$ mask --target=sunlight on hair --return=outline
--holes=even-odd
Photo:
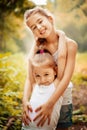
[[[37,5],[46,5],[47,4],[47,0],[28,0],[33,2]]]

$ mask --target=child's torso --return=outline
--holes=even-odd
[[[60,109],[62,104],[62,96],[55,105],[51,118],[51,122],[49,126],[48,123],[48,121],[46,121],[43,127],[39,127],[38,129],[37,124],[38,120],[34,121],[33,120],[37,114],[35,111],[35,109],[46,102],[47,102],[47,101],[53,93],[54,92],[56,88],[55,87],[53,82],[52,84],[51,84],[48,86],[41,86],[35,85],[34,89],[31,96],[30,103],[33,110],[32,114],[30,111],[29,113],[30,119],[31,117],[32,122],[29,123],[29,130],[31,129],[32,130],[31,128],[35,129],[36,130],[55,130],[54,128],[56,127],[60,113]],[[57,112],[56,110],[57,108]]]
[[[48,100],[55,90],[54,84],[53,83],[48,86],[43,86],[35,85],[33,92],[31,96],[30,103],[33,109],[33,113],[31,113],[29,114],[32,119],[33,120],[36,115],[35,110],[36,108],[43,104]]]

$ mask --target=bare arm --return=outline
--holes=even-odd
[[[32,67],[31,60],[34,54],[36,49],[36,45],[34,43],[33,46],[29,54],[28,59],[28,64],[27,75],[24,88],[23,99],[23,116],[22,116],[24,124],[27,125],[29,124],[29,120],[30,122],[31,120],[29,116],[29,111],[32,111],[32,109],[29,103],[29,99],[31,95],[33,87],[34,81],[32,71]]]
[[[32,71],[32,67],[30,61],[30,60],[29,58],[28,65],[27,75],[24,88],[23,99],[23,103],[29,100],[30,96],[32,92],[32,88],[33,80]],[[31,76],[30,74],[31,72]]]
[[[67,55],[67,59],[65,67],[65,72],[64,70],[63,78],[60,80],[59,80],[56,91],[55,91],[48,101],[44,104],[36,109],[37,110],[35,111],[40,113],[38,114],[37,115],[34,120],[35,120],[40,117],[42,116],[42,117],[38,123],[38,125],[41,125],[42,126],[46,120],[45,117],[49,118],[48,119],[48,125],[50,122],[51,114],[53,110],[53,107],[56,102],[60,97],[63,93],[67,87],[70,81],[74,70],[75,62],[76,55],[77,49],[77,43],[76,45],[75,41],[72,40],[67,38],[67,53],[68,51]]]
[[[24,88],[23,98],[23,102],[28,101],[29,98],[31,94],[32,90],[32,85],[34,81],[33,79],[32,72],[31,58],[33,57],[34,53],[35,46],[33,43],[33,46],[30,51],[28,58],[27,69],[27,75]]]
[[[51,97],[48,101],[48,104],[53,106],[59,98],[63,93],[67,87],[70,81],[74,70],[75,62],[76,54],[77,50],[77,46],[76,42],[72,40],[67,38],[67,43],[68,47],[67,50],[68,48],[67,52],[68,50],[67,56],[67,60],[65,69],[63,77],[59,83],[57,88],[53,95]]]
[[[31,94],[34,82],[34,80],[32,72],[32,67],[31,60],[38,49],[37,44],[38,43],[34,43],[32,47],[28,56],[28,61],[27,65],[28,63],[27,70],[27,75],[24,88],[23,101],[23,102],[28,101],[29,98]]]

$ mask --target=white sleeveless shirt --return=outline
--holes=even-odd
[[[57,65],[58,55],[58,50],[52,55],[54,59],[54,60],[56,63]]]
[[[54,106],[53,112],[52,112],[50,125],[48,125],[48,119],[43,126],[44,127],[37,127],[37,122],[40,120],[36,120],[35,123],[33,120],[37,114],[35,111],[36,108],[43,104],[47,102],[47,101],[53,93],[54,92],[56,88],[55,87],[53,82],[52,84],[48,85],[50,86],[45,86],[41,85],[43,86],[35,85],[35,86],[32,93],[30,101],[31,106],[33,110],[32,114],[30,111],[29,114],[29,115],[32,120],[33,121],[29,123],[29,126],[25,126],[21,129],[24,130],[55,130],[55,129],[57,125],[60,114],[60,111],[63,99],[62,96],[61,96]]]

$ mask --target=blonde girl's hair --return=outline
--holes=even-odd
[[[32,8],[34,9],[29,9],[25,11],[24,16],[24,22],[27,23],[27,21],[28,21],[30,16],[37,13],[43,14],[42,15],[47,17],[47,19],[50,15],[53,19],[53,15],[46,9],[36,6],[37,7]]]
[[[33,67],[51,67],[56,71],[57,71],[56,67],[57,69],[57,66],[52,56],[49,52],[46,51],[48,50],[42,50],[45,52],[40,52],[38,51],[31,60],[31,63]]]

